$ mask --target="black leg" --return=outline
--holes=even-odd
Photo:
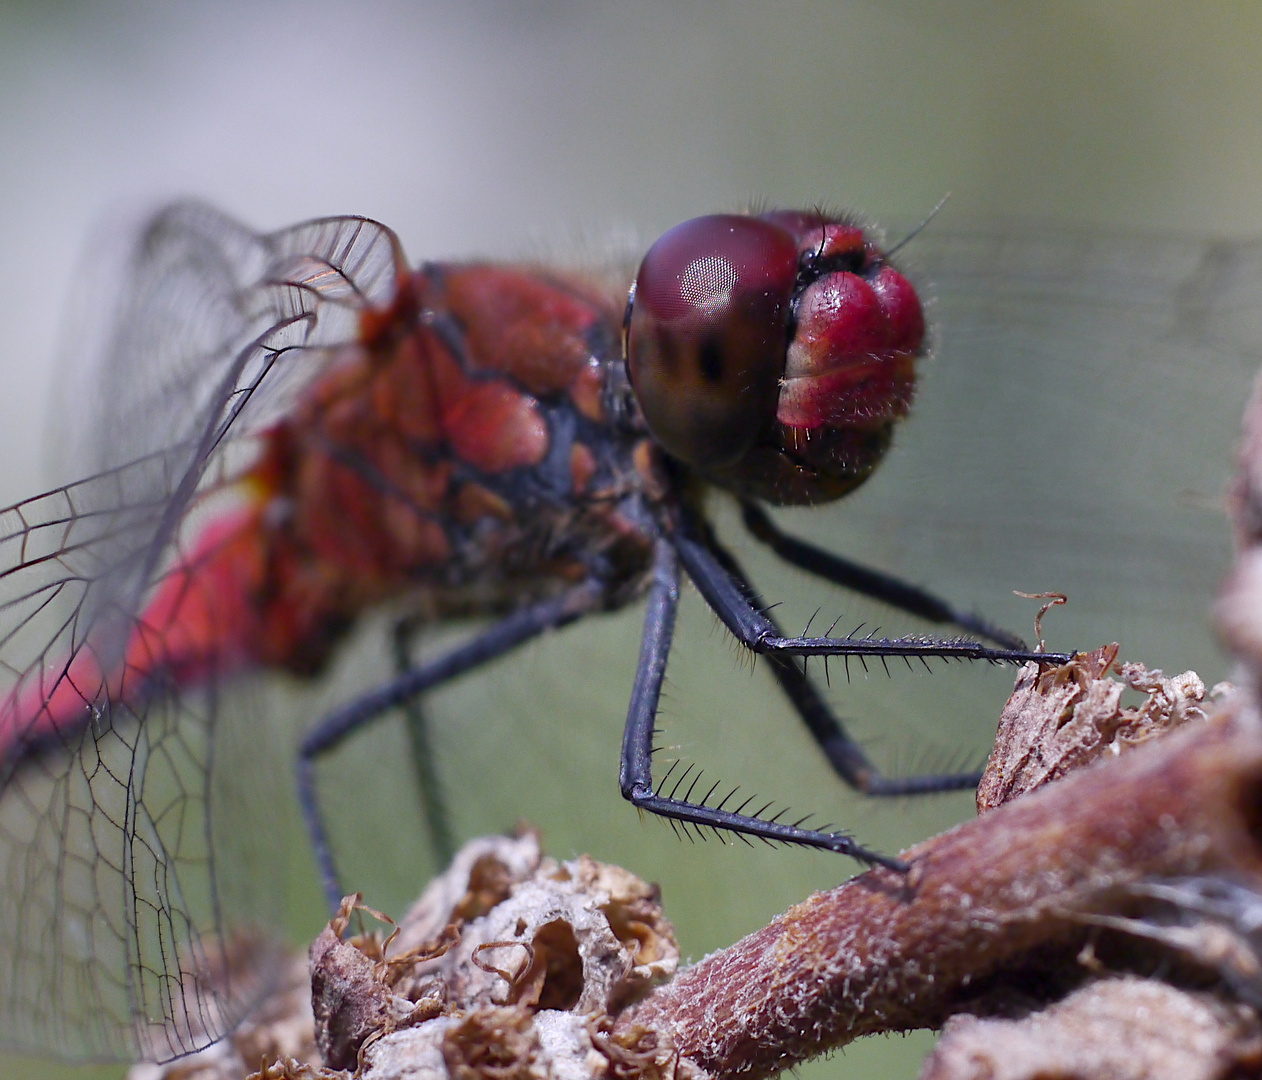
[[[998,663],[1067,663],[1076,655],[1071,653],[1047,653],[1024,649],[991,648],[969,639],[937,639],[924,636],[886,639],[869,637],[784,637],[773,621],[755,606],[715,556],[709,543],[695,535],[695,530],[680,529],[672,539],[684,567],[709,605],[739,641],[757,653],[802,656],[850,656],[866,658],[929,658],[983,660]]]
[[[437,868],[446,867],[455,853],[454,837],[437,767],[428,715],[417,697],[404,702],[401,707],[409,740],[414,774],[417,780],[419,797]],[[393,641],[396,676],[402,677],[413,668],[412,642],[421,627],[416,619],[405,619],[398,622],[394,628]]]
[[[741,502],[743,521],[750,533],[788,563],[838,585],[932,622],[954,625],[1006,649],[1024,651],[1029,647],[1022,639],[975,614],[961,611],[934,594],[889,575],[868,568],[782,532],[767,513],[757,503]]]
[[[690,801],[691,787],[682,799],[660,794],[653,787],[651,768],[655,719],[675,622],[679,591],[679,562],[672,541],[660,538],[656,546],[653,582],[650,589],[641,652],[624,734],[620,772],[621,793],[640,809],[698,827],[721,829],[770,841],[809,846],[849,855],[864,862],[902,870],[906,867],[897,860],[866,850],[846,834],[801,828],[801,822],[790,824],[743,813],[744,805],[729,811],[722,803],[712,806]]]
[[[979,772],[929,774],[906,777],[884,778],[869,760],[859,744],[850,736],[806,674],[801,662],[794,656],[773,652],[765,657],[776,679],[838,776],[849,786],[868,796],[890,796],[934,793],[975,788],[980,780]],[[762,609],[763,603],[734,557],[709,535],[707,541],[713,558],[738,586],[751,606]]]
[[[340,744],[346,738],[421,693],[505,653],[545,631],[565,625],[599,608],[605,600],[602,584],[593,581],[575,587],[558,596],[534,604],[502,619],[484,632],[433,661],[413,668],[383,687],[368,693],[329,715],[301,741],[296,768],[299,798],[331,912],[336,911],[343,895],[318,804],[314,768],[315,758]]]

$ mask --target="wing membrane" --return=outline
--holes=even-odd
[[[146,599],[169,571],[196,521],[214,513],[215,497],[252,458],[255,437],[356,336],[361,309],[388,300],[404,263],[393,233],[364,219],[329,219],[258,237],[206,207],[184,203],[159,213],[148,223],[127,262],[126,279],[105,317],[113,327],[96,353],[75,359],[99,407],[81,452],[94,475],[0,512],[0,878],[0,1042],[21,1050],[50,1050],[72,1057],[168,1059],[213,1042],[234,1025],[256,995],[269,955],[265,930],[277,921],[256,894],[238,885],[220,889],[217,862],[265,864],[250,847],[267,841],[247,811],[249,791],[215,799],[225,769],[236,780],[252,759],[220,724],[215,687],[148,686],[141,702],[123,697],[115,672]],[[65,722],[67,699],[82,719]]]
[[[936,349],[926,364],[912,413],[875,478],[834,514],[793,513],[793,527],[817,540],[939,588],[947,581],[959,602],[985,606],[989,617],[1016,629],[1028,628],[1027,602],[1006,598],[1007,589],[1068,591],[1071,602],[1048,622],[1055,647],[1078,646],[1106,632],[1149,661],[1204,665],[1211,649],[1189,656],[1185,617],[1197,602],[1209,607],[1231,549],[1222,511],[1243,407],[1262,358],[1262,243],[1010,230],[993,234],[935,235],[932,227],[909,243],[904,259],[929,285]],[[1168,632],[1157,632],[1155,613],[1168,615]]]
[[[232,1026],[258,994],[271,913],[257,892],[277,892],[257,871],[269,865],[250,797],[276,782],[250,738],[250,718],[219,707],[218,687],[155,686],[140,704],[120,698],[107,679],[146,599],[170,567],[193,522],[207,519],[265,429],[356,334],[362,308],[388,302],[404,261],[392,233],[364,219],[327,219],[260,237],[205,207],[181,204],[153,218],[132,253],[100,347],[74,358],[82,386],[98,407],[79,440],[79,466],[92,477],[0,512],[0,675],[9,706],[0,718],[0,881],[0,1038],[16,1048],[53,1050],[70,1056],[167,1058],[211,1042]],[[1173,490],[1215,490],[1227,466],[1235,421],[1207,433],[1194,418],[1240,398],[1262,353],[1262,246],[1033,233],[953,236],[929,230],[910,245],[908,261],[934,283],[941,346],[893,460],[860,496],[880,525],[874,549],[933,581],[935,560],[953,545],[974,545],[977,563],[997,578],[1034,585],[1048,551],[1078,543],[1101,521],[1114,531],[1087,554],[1094,573],[1207,574],[1199,525],[1171,503]],[[67,728],[40,723],[57,693],[76,696],[91,722]],[[1218,470],[1187,464],[1189,442],[1208,439]],[[1124,489],[1115,481],[1118,457],[1131,464]],[[1098,422],[1082,424],[1084,401]]]

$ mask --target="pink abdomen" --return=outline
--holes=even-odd
[[[76,739],[97,708],[120,705],[135,708],[152,691],[156,678],[186,688],[203,684],[212,677],[238,671],[259,659],[263,627],[258,595],[266,573],[265,538],[259,526],[261,507],[254,505],[218,518],[202,529],[190,551],[165,574],[142,611],[125,631],[115,622],[99,621],[100,632],[53,666],[27,672],[0,708],[0,763]],[[127,634],[121,660],[108,659],[118,653],[108,635]]]

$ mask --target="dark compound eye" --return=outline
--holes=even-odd
[[[738,461],[775,420],[778,384],[786,362],[789,311],[799,257],[795,238],[776,223],[734,215],[713,215],[690,220],[665,233],[646,254],[637,276],[627,332],[627,360],[630,378],[646,421],[655,438],[674,456],[701,469],[724,467]]]

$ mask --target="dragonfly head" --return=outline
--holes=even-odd
[[[914,390],[915,362],[924,350],[925,326],[921,304],[911,283],[892,266],[859,224],[818,212],[776,211],[757,216],[713,215],[689,220],[666,233],[648,250],[632,287],[624,327],[624,351],[629,377],[647,425],[663,449],[705,477],[736,492],[776,503],[815,503],[837,498],[866,480],[888,448],[895,422],[907,414]]]

